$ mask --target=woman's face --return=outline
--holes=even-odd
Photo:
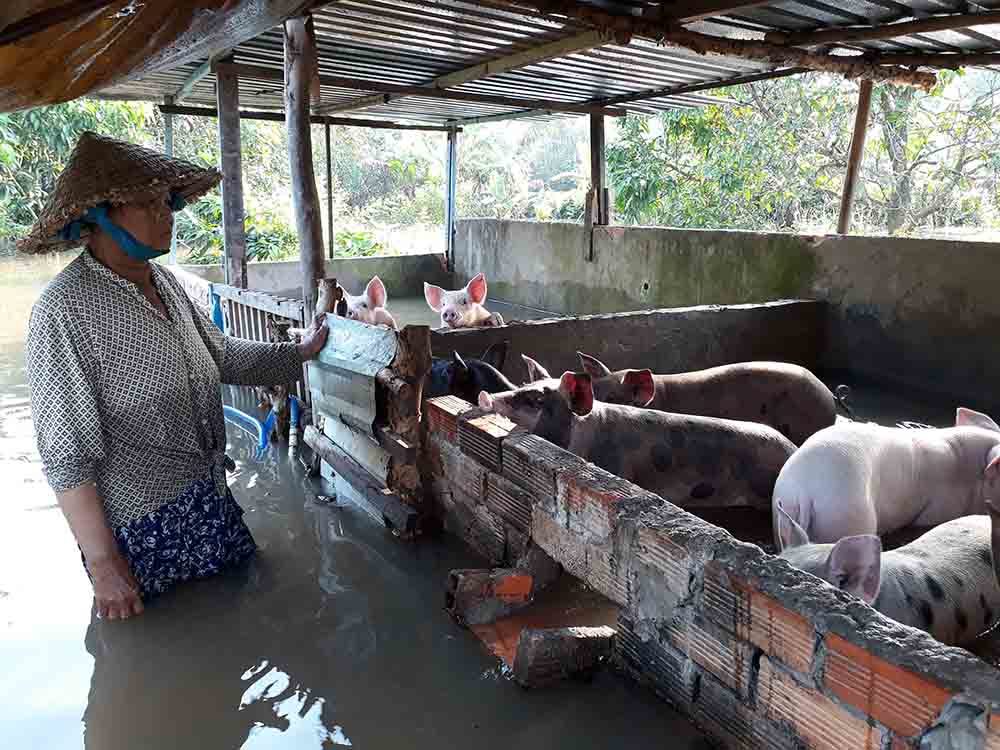
[[[138,241],[158,250],[167,249],[171,243],[173,223],[173,213],[168,205],[169,197],[165,192],[161,197],[145,203],[128,204],[113,207],[109,212],[109,216],[113,221],[133,235]]]

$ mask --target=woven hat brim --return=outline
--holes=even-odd
[[[143,147],[87,132],[82,134],[66,168],[57,180],[52,196],[30,233],[16,244],[18,251],[27,254],[60,251],[83,245],[88,232],[84,229],[79,240],[65,240],[60,235],[61,230],[70,222],[80,218],[89,208],[104,202],[116,205],[148,202],[168,191],[175,191],[189,203],[195,201],[217,185],[222,175],[217,169],[204,168],[187,161],[166,156]]]

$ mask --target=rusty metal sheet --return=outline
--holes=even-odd
[[[67,6],[66,0],[20,0],[12,5],[5,3],[0,20],[0,35],[15,35],[15,40],[0,46],[0,112],[68,101],[130,79],[204,58],[256,37],[309,5],[308,0],[174,0],[170,2],[139,2],[135,0],[114,0],[105,4],[80,4],[88,9],[50,27],[52,11]]]

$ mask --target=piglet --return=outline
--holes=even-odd
[[[1000,427],[987,415],[959,407],[955,427],[939,429],[908,429],[881,426],[872,423],[842,422],[810,436],[782,470],[775,487],[772,515],[775,537],[780,550],[790,545],[791,531],[784,515],[778,512],[779,504],[815,543],[833,543],[844,537],[866,534],[882,535],[909,526],[934,526],[962,516],[986,513],[985,498],[1000,477]]]
[[[431,309],[440,314],[443,327],[455,328],[504,326],[503,318],[497,313],[490,313],[483,305],[487,295],[487,282],[483,273],[478,273],[460,290],[447,291],[436,285],[424,283],[425,298]]]
[[[884,553],[879,536],[867,534],[845,537],[832,544],[812,544],[805,530],[794,519],[784,517],[789,529],[789,546],[779,555],[792,565],[860,598],[891,619],[928,632],[941,642],[950,645],[965,645],[992,626],[1000,615],[1000,592],[994,560],[999,551],[1000,515],[990,507],[990,515],[973,515],[955,519],[938,526],[903,547]]]
[[[509,344],[505,341],[488,348],[479,359],[470,358],[464,359],[455,351],[451,359],[433,358],[431,369],[425,380],[423,395],[426,398],[448,395],[453,395],[475,404],[480,392],[499,393],[516,388],[501,372]]]
[[[662,411],[758,422],[775,428],[798,446],[818,430],[834,424],[836,417],[836,401],[829,389],[807,368],[787,363],[762,361],[738,363],[678,374],[653,374],[648,368],[613,371],[594,357],[577,352],[584,370],[594,378],[595,398],[604,402],[644,407]]]
[[[363,294],[355,296],[348,293],[344,289],[344,298],[346,302],[346,313],[345,317],[371,325],[384,325],[394,330],[398,330],[395,320],[386,308],[387,300],[387,293],[384,285],[378,276],[374,276],[367,284]]]
[[[558,380],[544,380],[495,396],[484,392],[479,395],[479,406],[502,415],[531,432],[611,472],[684,507],[744,505],[768,509],[776,476],[796,447],[773,428],[754,423],[659,412],[627,406],[596,403],[589,374],[567,372]]]

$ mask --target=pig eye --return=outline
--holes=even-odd
[[[368,306],[366,302],[361,303],[361,305],[362,308],[367,309],[368,307]]]
[[[462,298],[461,302],[460,303],[461,305],[465,305],[469,303],[468,302],[467,298]]]
[[[837,575],[835,580],[835,584],[837,588],[844,589],[848,583],[850,577],[846,574],[841,573]]]

